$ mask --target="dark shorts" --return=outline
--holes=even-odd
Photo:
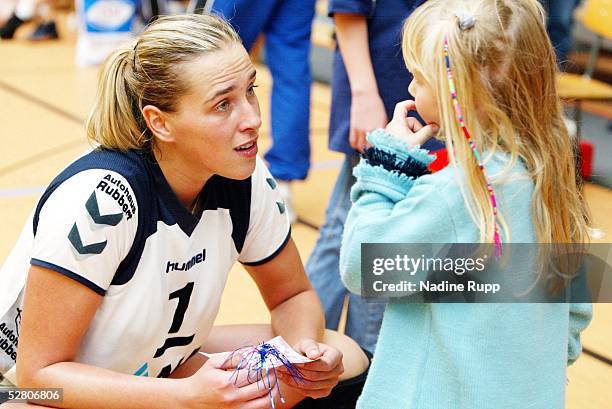
[[[361,393],[367,377],[369,369],[369,364],[368,369],[363,373],[356,377],[339,382],[328,397],[318,399],[308,398],[298,404],[294,409],[354,409]],[[372,354],[364,349],[364,352],[368,358],[371,364]]]

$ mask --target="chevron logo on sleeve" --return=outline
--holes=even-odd
[[[94,243],[87,245],[83,245],[82,239],[76,223],[75,222],[68,235],[68,239],[74,248],[78,253],[82,255],[95,254],[100,254],[105,248],[107,244],[106,240],[102,242]]]
[[[276,189],[277,185],[274,179],[272,178],[266,178],[266,181],[271,188],[272,190]]]
[[[280,214],[284,214],[286,210],[286,207],[284,203],[282,202],[278,202],[277,200],[276,204],[280,213]]]
[[[122,212],[116,214],[102,215],[100,213],[97,198],[95,191],[93,191],[91,195],[86,202],[85,207],[92,219],[94,223],[106,225],[111,226],[115,226],[122,220],[123,216]]]
[[[85,208],[94,223],[99,225],[114,226],[120,223],[123,218],[123,212],[114,214],[102,215],[100,213],[98,201],[95,191],[94,190],[85,203]],[[68,239],[74,248],[79,254],[84,255],[100,254],[105,248],[107,244],[107,240],[101,242],[84,245],[82,238],[76,223],[75,221],[68,235]]]

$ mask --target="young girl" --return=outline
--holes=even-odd
[[[415,100],[398,104],[393,119],[385,130],[378,130],[367,136],[371,146],[354,172],[358,180],[352,191],[353,206],[346,223],[340,264],[344,283],[352,292],[360,292],[361,242],[414,243],[490,243],[503,248],[504,243],[564,243],[587,241],[586,209],[576,183],[572,144],[563,125],[561,107],[555,88],[555,57],[545,30],[543,12],[536,0],[431,0],[415,11],[405,23],[403,39],[404,61],[414,77],[409,89]],[[385,313],[376,355],[358,408],[413,408],[563,408],[567,366],[580,354],[579,335],[591,318],[590,304],[412,304],[390,303]],[[436,174],[426,174],[430,157],[418,147],[437,132],[446,142],[452,164]],[[428,124],[423,126],[407,116],[407,112],[416,109]]]

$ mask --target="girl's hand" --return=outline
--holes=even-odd
[[[344,371],[342,360],[343,356],[339,350],[326,344],[319,343],[313,340],[308,339],[300,341],[293,349],[311,359],[317,359],[316,361],[296,365],[303,378],[302,381],[295,381],[283,366],[278,369],[279,379],[286,385],[290,387],[299,394],[305,397],[320,398],[328,396],[334,387],[338,384],[339,378]]]
[[[366,138],[367,133],[376,129],[385,127],[388,123],[388,119],[383,102],[378,93],[374,92],[358,94],[352,95],[350,121],[349,142],[352,148],[362,152],[365,148],[367,143]]]
[[[247,369],[238,371],[238,380],[234,374],[234,368],[238,362],[227,362],[225,357],[220,356],[210,358],[194,375],[184,379],[186,388],[182,393],[186,400],[185,408],[204,409],[266,409],[271,407],[269,392],[272,390],[273,399],[277,399],[276,379],[273,371],[270,371],[270,384],[256,381],[254,374],[247,380]]]
[[[435,135],[439,130],[438,125],[434,123],[423,126],[416,118],[407,116],[408,112],[416,109],[416,103],[412,100],[406,100],[396,104],[393,117],[391,121],[386,127],[386,131],[390,134],[412,146],[417,145],[421,145]]]

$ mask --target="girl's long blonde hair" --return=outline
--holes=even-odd
[[[438,102],[441,134],[445,139],[451,163],[459,167],[466,177],[464,196],[471,214],[480,232],[480,242],[492,244],[495,224],[491,202],[484,177],[458,124],[449,88],[443,53],[444,36],[448,37],[450,59],[459,103],[467,126],[480,152],[485,152],[484,163],[500,150],[510,153],[509,171],[519,158],[524,162],[534,183],[532,214],[538,243],[581,243],[588,240],[587,223],[587,210],[577,183],[574,143],[569,136],[563,120],[562,106],[557,94],[555,81],[556,67],[555,56],[544,26],[545,16],[542,8],[536,0],[430,0],[413,12],[404,25],[402,46],[405,61],[409,70],[425,79],[431,86]],[[471,27],[460,27],[458,16],[465,12],[476,19]],[[500,212],[498,221],[506,242],[511,241],[509,231]]]
[[[106,59],[98,77],[98,92],[86,125],[88,140],[104,148],[122,150],[149,148],[154,139],[140,112],[145,105],[153,105],[163,111],[170,112],[175,111],[177,99],[186,92],[190,85],[180,70],[181,64],[192,61],[198,57],[217,51],[231,44],[240,44],[241,40],[229,24],[220,17],[212,15],[180,15],[159,18],[149,25],[131,46],[117,50]]]

